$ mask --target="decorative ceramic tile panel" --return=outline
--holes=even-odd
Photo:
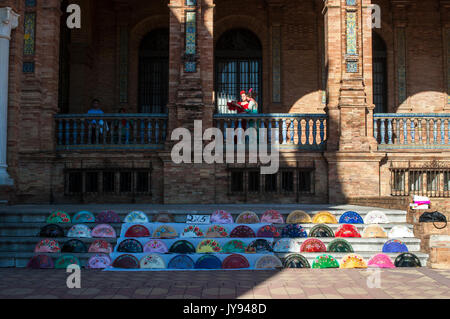
[[[358,62],[356,61],[347,61],[347,73],[358,73]]]
[[[447,87],[448,85],[447,91],[448,99],[448,103],[450,106],[450,28],[447,28],[446,30],[446,34],[447,52]]]
[[[272,81],[272,101],[275,103],[281,103],[281,26],[272,26],[272,48],[273,52],[272,59],[272,72],[273,76]]]
[[[346,26],[347,24],[346,30],[347,30],[346,34],[347,40],[347,54],[350,55],[357,55],[357,13],[355,12],[349,11],[350,12],[347,12]]]
[[[346,0],[346,4],[349,6],[356,6],[356,0]]]
[[[34,73],[35,69],[35,63],[33,62],[24,62],[23,65],[23,73]]]
[[[128,31],[127,27],[120,27],[120,52],[119,75],[119,95],[120,103],[128,103]]]
[[[186,41],[186,45],[185,56],[187,57],[187,61],[185,61],[185,72],[196,72],[196,63],[193,58],[196,54],[196,11],[187,11],[186,14],[185,33]]]
[[[397,45],[396,49],[397,55],[397,66],[398,88],[398,96],[399,104],[403,103],[407,99],[406,84],[406,32],[404,27],[398,27],[397,30]]]
[[[197,2],[196,0],[186,0],[186,6],[196,6]]]
[[[28,7],[35,7],[36,5],[36,0],[26,0],[25,2],[25,6]]]
[[[36,13],[34,12],[29,12],[24,14],[24,55],[34,55],[35,53],[35,47],[36,17]]]

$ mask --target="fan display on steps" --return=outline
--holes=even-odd
[[[191,257],[190,257],[186,255],[179,255],[172,258],[169,263],[168,266],[169,269],[176,269],[183,270],[190,269],[194,269],[195,265],[195,264]]]
[[[253,212],[251,212],[247,211],[249,212],[244,212],[239,215],[236,220],[236,223],[239,224],[256,224],[260,223],[260,220],[257,214]]]
[[[252,238],[256,237],[256,235],[254,231],[249,227],[245,225],[240,225],[242,226],[238,226],[231,231],[230,236],[232,238]]]
[[[332,256],[327,254],[322,254],[324,255],[317,256],[313,263],[312,268],[315,269],[320,269],[335,268],[339,268],[340,266],[337,260]]]
[[[89,259],[87,263],[87,268],[92,269],[104,269],[110,267],[112,262],[110,257],[108,255],[104,254],[99,254],[91,257]]]
[[[226,228],[220,225],[212,225],[214,226],[209,227],[208,231],[207,229],[206,237],[209,238],[225,238],[229,236],[228,232]]]
[[[171,247],[170,246],[169,253],[182,254],[193,254],[197,251],[196,250],[193,244],[185,240],[178,240],[180,241],[176,241]]]
[[[323,252],[327,252],[327,249],[325,245],[321,240],[315,238],[311,238],[304,241],[300,248],[300,252],[317,253]]]
[[[97,238],[117,238],[117,235],[115,230],[111,225],[107,224],[101,224],[94,227],[94,229],[92,231],[92,237]]]
[[[400,253],[409,252],[408,247],[401,241],[397,239],[391,239],[393,240],[389,240],[383,245],[382,252],[385,253]]]
[[[199,243],[196,250],[197,253],[219,253],[223,250],[222,249],[219,243],[216,241],[212,239],[206,239],[208,240],[204,240]],[[194,251],[195,253],[195,248]]]
[[[186,238],[199,238],[206,237],[201,229],[201,228],[195,225],[190,225],[185,227],[182,234],[181,233],[181,237]]]
[[[338,224],[338,223],[335,216],[329,212],[325,211],[321,211],[323,212],[319,212],[314,216],[313,221],[314,224]]]
[[[211,216],[211,223],[216,224],[233,224],[234,222],[233,218],[231,214],[223,210],[217,210],[219,211],[215,211]]]
[[[123,241],[117,246],[117,250],[118,252],[127,253],[143,253],[144,251],[143,246],[138,240],[132,239],[127,239]]]
[[[280,233],[278,232],[276,227],[272,225],[265,225],[267,226],[262,226],[257,232],[256,237],[265,238],[277,238],[281,237]]]
[[[166,265],[163,259],[159,255],[155,254],[150,254],[152,255],[147,255],[141,258],[140,263],[140,268],[143,269],[165,269]]]
[[[257,254],[264,253],[269,253],[273,252],[273,250],[270,243],[267,240],[263,239],[259,239],[252,241],[247,247],[245,250],[246,253],[259,253]]]
[[[329,243],[328,248],[328,252],[339,253],[353,253],[354,251],[352,245],[347,241],[343,239],[336,239]]]
[[[378,254],[374,256],[369,260],[368,265],[370,267],[385,268],[390,269],[395,268],[395,266],[391,259],[388,255],[384,254]]]
[[[273,244],[273,251],[277,253],[281,253],[298,252],[300,251],[301,243],[300,241],[288,238],[282,238],[278,240]]]
[[[362,238],[386,238],[388,237],[387,233],[383,227],[381,225],[377,224],[373,224],[365,227],[362,233]]]
[[[35,255],[37,256],[33,256],[27,264],[27,268],[34,269],[53,269],[55,268],[53,260],[50,256],[44,255]]]
[[[126,216],[124,220],[124,223],[133,223],[138,224],[149,223],[149,219],[147,215],[144,212],[140,211],[133,211]]]
[[[340,226],[339,227],[335,234],[336,237],[353,238],[361,238],[361,235],[358,230],[356,226],[349,224],[345,224]]]
[[[87,226],[83,224],[76,224],[78,225],[73,225],[70,229],[67,234],[67,237],[72,238],[90,238],[92,237],[91,233],[91,229]]]
[[[217,257],[213,255],[206,255],[201,257],[196,261],[195,265],[195,269],[221,269],[222,267],[222,261]]]
[[[125,237],[132,238],[136,238],[151,237],[151,233],[149,229],[146,227],[142,225],[134,225],[129,228],[128,229],[125,234]]]
[[[402,225],[399,225],[392,227],[393,228],[389,231],[388,236],[390,238],[413,238],[415,237],[413,232],[412,229],[411,229],[406,226]]]
[[[280,259],[273,255],[266,255],[261,257],[256,261],[255,265],[255,269],[267,269],[282,268],[283,266],[280,260]]]
[[[45,222],[48,224],[58,224],[71,223],[71,218],[66,212],[62,211],[54,211],[56,212],[52,212]]]
[[[333,238],[336,236],[335,235],[332,229],[327,225],[323,224],[318,224],[320,225],[316,225],[310,230],[309,237],[320,238]]]
[[[158,253],[163,254],[168,253],[168,248],[166,244],[161,240],[149,240],[144,246],[144,252],[147,253]]]
[[[154,238],[165,239],[169,239],[176,238],[178,237],[178,233],[176,231],[172,226],[168,225],[161,225],[154,231],[153,236]]]
[[[381,211],[370,211],[365,217],[364,219],[364,223],[367,224],[385,224],[389,223],[389,221],[385,213]]]
[[[348,254],[342,258],[340,265],[340,268],[345,269],[352,269],[356,268],[359,269],[363,269],[368,267],[367,264],[364,259],[360,256],[356,254]]]
[[[91,212],[87,211],[81,211],[77,213],[72,217],[72,223],[76,224],[79,223],[95,223],[96,219],[95,217]]]
[[[223,261],[222,266],[223,269],[245,269],[250,268],[250,265],[247,259],[242,255],[238,254],[234,254],[229,256]]]
[[[81,240],[77,239],[72,239],[67,241],[66,241],[63,246],[61,251],[64,253],[87,253],[88,251],[88,249],[86,245]]]
[[[62,227],[56,224],[50,224],[45,226],[40,230],[39,237],[44,238],[63,238],[64,236],[64,231]]]
[[[409,253],[402,253],[396,258],[395,262],[395,266],[403,268],[404,267],[408,267],[412,268],[417,267],[422,267],[421,263],[419,259],[415,254]]]
[[[306,230],[299,224],[288,224],[282,229],[281,236],[283,238],[304,238],[308,237],[307,234]]]
[[[364,220],[363,219],[357,212],[351,211],[347,211],[340,217],[339,222],[341,224],[364,224]]]
[[[125,255],[121,255],[117,257],[114,261],[112,265],[114,268],[129,269],[139,269],[140,265],[138,259],[132,255],[126,254]]]
[[[36,253],[59,253],[61,252],[61,248],[58,242],[58,241],[51,239],[44,239],[42,240],[36,244],[34,251]]]
[[[289,216],[287,217],[286,222],[288,224],[308,224],[312,223],[312,220],[309,214],[308,215],[305,211],[297,210],[292,212],[291,212]]]
[[[111,244],[105,240],[99,239],[91,243],[91,244],[88,251],[90,253],[101,253],[108,254],[112,253],[113,249]]]
[[[81,268],[81,264],[79,260],[76,256],[70,255],[64,255],[62,256],[56,260],[55,264],[55,268],[58,269],[62,269],[66,270],[68,266],[73,265],[77,265]]]
[[[280,212],[279,212],[275,210],[268,210],[262,215],[261,219],[261,223],[280,224],[284,224],[284,219]]]
[[[284,259],[283,266],[285,268],[303,268],[308,269],[306,268],[311,268],[311,266],[307,259],[303,256],[299,254],[291,254]]]
[[[96,219],[96,223],[103,224],[109,224],[120,223],[122,222],[119,215],[116,212],[112,211],[104,211],[100,213],[98,213]]]
[[[235,240],[231,240],[226,243],[222,248],[222,252],[226,254],[243,253],[245,253],[246,249],[246,246],[244,242],[240,240],[236,239]]]
[[[157,214],[156,214],[153,219],[153,222],[158,223],[173,223],[174,221],[174,216],[171,214],[167,212],[161,212]]]

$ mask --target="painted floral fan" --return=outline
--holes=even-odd
[[[140,268],[143,269],[165,269],[166,265],[162,257],[153,253],[152,255],[148,255],[143,257],[140,261]]]
[[[218,225],[213,225],[207,230],[206,237],[209,238],[224,238],[228,237],[228,232],[226,228],[222,226]]]
[[[283,268],[283,266],[279,258],[278,258],[274,255],[266,255],[261,257],[256,261],[255,266],[256,269],[270,269]]]
[[[96,222],[102,224],[106,224],[121,223],[121,220],[119,215],[113,211],[106,211],[99,213],[96,218]]]
[[[74,215],[72,219],[72,223],[94,223],[96,219],[95,220],[95,216],[90,212],[86,211],[80,211]]]
[[[385,213],[384,213],[380,211],[370,211],[366,216],[364,220],[365,224],[385,224],[389,223],[389,221]]]
[[[392,240],[388,240],[384,245],[382,251],[384,253],[405,253],[409,251],[407,246],[401,241],[397,239],[390,239]]]
[[[353,253],[354,251],[352,245],[347,241],[343,239],[336,239],[329,243],[328,248],[328,252],[339,253]]]
[[[197,253],[219,253],[223,250],[222,249],[219,243],[216,241],[212,239],[206,239],[208,240],[204,240],[199,243],[196,250]]]
[[[113,249],[111,244],[108,242],[104,240],[98,239],[100,240],[96,240],[93,242],[92,243],[89,248],[89,253],[100,253],[109,254],[111,253]]]
[[[130,238],[140,238],[151,237],[151,235],[150,231],[146,226],[142,225],[134,225],[130,227],[129,227],[125,234],[125,237]]]
[[[204,233],[203,232],[200,227],[194,225],[190,225],[186,227],[185,227],[181,236],[181,237],[188,238],[198,238],[205,237]]]
[[[34,250],[35,253],[57,253],[61,252],[61,249],[59,244],[56,240],[48,239],[44,239],[37,243]]]
[[[362,238],[388,238],[387,233],[381,225],[377,224],[373,224],[365,227],[362,234]]]
[[[244,225],[240,225],[242,226],[238,226],[234,229],[232,231],[230,234],[230,237],[233,238],[252,238],[256,237],[256,235],[254,231],[249,227]]]
[[[180,270],[187,269],[194,269],[195,265],[194,261],[189,256],[185,255],[178,255],[171,259],[168,265],[169,270],[170,269],[182,269]]]
[[[292,254],[285,258],[285,259],[283,263],[284,268],[311,268],[311,266],[307,259],[303,256],[299,254]]]
[[[311,238],[304,241],[300,248],[300,252],[315,252],[313,253],[322,252],[326,252],[327,250],[326,246],[325,245],[321,240],[315,238]]]
[[[222,269],[222,264],[221,260],[217,257],[213,255],[205,255],[201,257],[200,257],[195,264],[195,269]]]
[[[89,259],[87,264],[87,268],[92,269],[104,269],[110,267],[112,262],[110,257],[107,255],[103,254],[99,254],[93,256]]]
[[[368,263],[368,267],[389,268],[395,268],[395,266],[391,259],[388,255],[384,254],[378,254],[374,256],[373,256]]]
[[[138,241],[134,239],[127,239],[120,242],[121,243],[117,246],[117,250],[118,252],[127,253],[143,253],[143,245]]]
[[[238,224],[255,224],[260,223],[260,220],[257,214],[253,212],[243,212],[237,217],[236,222]]]
[[[91,231],[89,227],[83,224],[78,224],[71,227],[67,234],[67,237],[72,238],[91,238]]]
[[[367,264],[364,259],[360,256],[355,254],[349,254],[345,256],[344,256],[341,262],[340,267],[340,268],[345,269],[355,269],[353,268],[362,269],[367,268]]]
[[[132,255],[126,254],[117,257],[114,261],[112,265],[114,268],[125,269],[139,269],[140,265],[138,259]]]
[[[334,268],[338,268],[340,267],[338,262],[333,256],[326,254],[325,254],[318,256],[314,261],[312,267],[314,269],[321,269]]]
[[[320,225],[316,225],[310,230],[309,237],[320,238],[331,238],[335,237],[335,235],[332,229],[328,226],[324,224],[318,224]]]
[[[361,235],[355,225],[345,224],[340,226],[339,227],[335,234],[336,237],[353,238],[361,238]]]
[[[300,250],[300,246],[297,241],[292,239],[286,238],[282,238],[274,243],[273,247],[273,251],[279,253],[299,252]]]
[[[243,269],[250,268],[250,265],[248,260],[242,255],[238,254],[234,254],[229,256],[223,261],[222,266],[223,269]]]
[[[57,260],[55,263],[55,268],[58,269],[67,269],[68,266],[72,265],[76,265],[81,266],[80,262],[78,258],[72,255],[64,255],[57,259]]]
[[[168,225],[161,225],[154,231],[153,236],[154,238],[167,239],[171,239],[179,237],[176,231],[172,226]]]
[[[153,221],[156,223],[173,223],[174,221],[174,216],[171,214],[167,212],[160,212],[154,216]]]
[[[133,211],[126,216],[124,220],[124,223],[134,223],[138,224],[149,223],[149,221],[148,217],[144,212],[140,211]]]
[[[46,221],[49,225],[50,224],[71,223],[71,219],[69,215],[65,212],[61,211],[55,211],[57,212],[52,212],[50,216],[49,216]]]
[[[233,218],[231,214],[223,210],[219,210],[215,212],[214,212],[211,217],[211,223],[216,224],[233,224],[234,222]]]
[[[263,239],[259,239],[252,241],[247,247],[245,253],[269,253],[273,252],[273,250],[270,243],[267,240]]]
[[[281,237],[286,238],[304,238],[308,237],[307,234],[306,230],[300,225],[298,224],[289,224],[284,227],[282,231]]]
[[[411,253],[402,253],[396,258],[395,263],[395,267],[403,268],[404,267],[422,267],[421,263],[418,257],[415,255]]]
[[[70,240],[65,242],[62,248],[62,252],[65,253],[87,253],[88,251],[87,246],[81,241],[77,239],[72,239]]]
[[[261,223],[282,224],[284,224],[284,219],[280,212],[279,212],[275,210],[269,210],[265,212],[261,218]]]
[[[246,248],[244,242],[240,240],[235,239],[228,242],[222,247],[222,253],[230,254],[239,253],[245,253]]]
[[[413,238],[415,237],[413,231],[406,226],[402,225],[398,225],[400,226],[394,226],[389,232],[388,237],[391,238]]]
[[[287,218],[286,223],[289,224],[307,224],[312,223],[312,220],[309,214],[308,215],[305,211],[297,210],[295,211],[293,211]]]
[[[144,252],[155,253],[163,254],[168,253],[168,248],[164,242],[160,240],[149,240],[144,246]]]
[[[107,224],[99,224],[101,225],[97,225],[92,231],[92,236],[95,238],[117,238],[117,235],[115,230],[111,225]]]
[[[44,255],[36,255],[38,256],[33,256],[27,264],[27,268],[36,269],[52,269],[54,268],[54,264],[53,260],[50,256]]]
[[[169,251],[170,253],[181,254],[193,254],[197,251],[196,250],[193,244],[185,240],[178,240],[180,241],[176,241],[170,248]]]
[[[362,217],[356,212],[352,211],[347,211],[349,212],[346,212],[340,217],[339,222],[341,224],[364,224],[364,221]]]
[[[62,227],[58,225],[54,224],[49,224],[51,225],[47,225],[42,228],[39,234],[39,237],[44,238],[60,238],[64,237],[64,231]]]
[[[313,219],[313,223],[316,224],[336,224],[338,223],[335,216],[329,212],[324,211],[316,214]]]
[[[268,225],[261,227],[258,231],[256,236],[262,238],[277,238],[281,237],[281,236],[276,227],[272,225]]]

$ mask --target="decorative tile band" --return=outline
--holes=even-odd
[[[346,34],[347,50],[347,54],[350,55],[356,55],[358,54],[357,49],[357,13],[352,11],[348,11],[347,13],[346,24]]]
[[[24,62],[23,65],[23,73],[34,73],[35,69],[35,63],[33,62]]]
[[[357,2],[356,4],[356,0],[346,0],[346,5],[349,6],[356,6]]]
[[[281,26],[272,26],[272,48],[273,52],[272,63],[272,71],[273,75],[272,82],[272,101],[275,103],[281,103]]]
[[[399,27],[397,30],[397,45],[396,49],[397,55],[397,66],[398,88],[398,101],[401,105],[407,98],[406,81],[406,35],[405,28]]]
[[[34,12],[29,12],[24,14],[24,55],[30,56],[35,54],[35,43],[36,21],[36,13]]]
[[[346,70],[347,68],[347,73],[358,73],[358,61],[347,61],[346,66],[347,66]]]
[[[119,33],[120,31],[120,55],[119,60],[120,58],[119,67],[119,97],[120,103],[128,103],[128,31],[127,27],[121,27]]]
[[[185,60],[185,72],[192,73],[196,72],[196,63],[195,59],[196,51],[196,11],[186,11],[185,34],[186,41]]]
[[[186,0],[186,6],[195,6],[197,5],[197,1],[195,0]]]
[[[446,31],[446,35],[447,53],[447,93],[448,97],[447,98],[447,102],[449,106],[450,104],[450,28],[447,28]]]

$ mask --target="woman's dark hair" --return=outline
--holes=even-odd
[[[100,100],[98,99],[94,99],[91,101],[91,105],[95,103],[96,102],[100,103]]]

